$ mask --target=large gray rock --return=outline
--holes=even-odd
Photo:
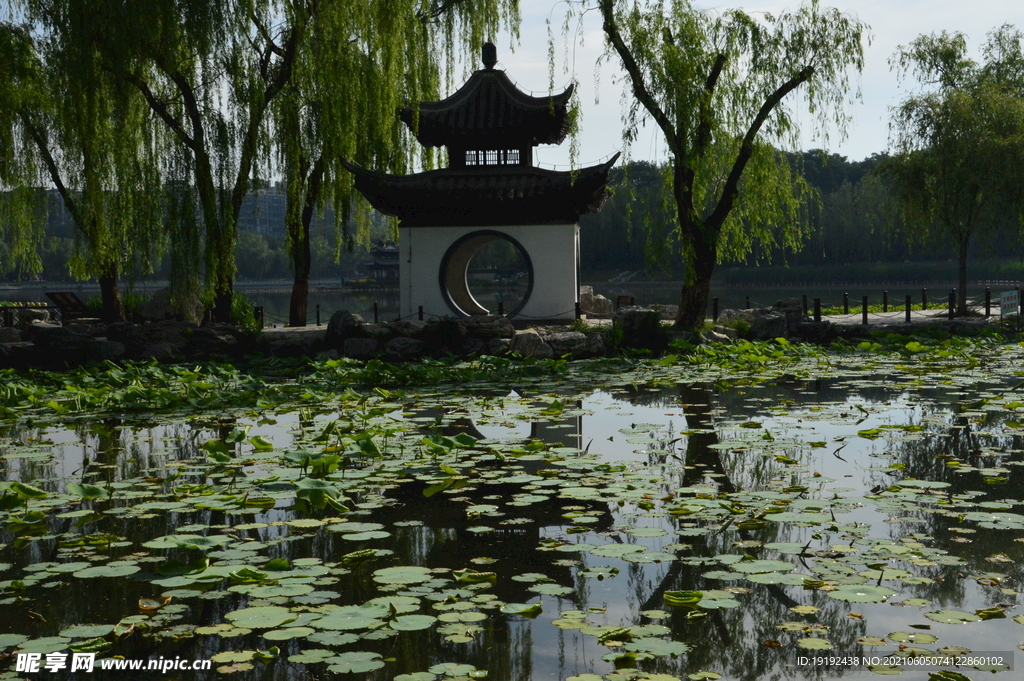
[[[95,349],[95,359],[115,361],[124,357],[126,349],[124,344],[114,341],[106,339],[98,339]]]
[[[499,356],[506,354],[511,346],[511,339],[503,338],[492,338],[486,342],[486,353],[490,355]]]
[[[719,324],[732,326],[740,322],[744,323],[749,327],[753,322],[755,318],[754,310],[748,309],[738,310],[729,308],[721,311],[717,320]]]
[[[581,356],[590,357],[596,357],[604,355],[607,352],[604,337],[600,332],[594,331],[586,335],[586,343]]]
[[[581,311],[590,318],[611,318],[614,313],[614,305],[612,301],[600,294],[586,293],[582,293],[582,288],[591,288],[589,287],[581,287]]]
[[[393,334],[393,329],[386,323],[365,323],[362,327],[364,333],[369,337],[378,339],[387,338]]]
[[[227,324],[217,323],[211,323],[195,329],[192,333],[185,348],[185,353],[190,356],[197,357],[208,357],[214,355],[231,355],[236,353],[239,345],[235,327]]]
[[[359,315],[352,314],[347,310],[340,310],[333,314],[328,324],[326,332],[325,341],[330,347],[342,347],[347,338],[364,336],[361,326],[363,321]]]
[[[812,322],[800,322],[790,327],[791,334],[804,341],[815,343],[829,342],[838,338],[838,333],[834,324],[828,321]]]
[[[345,356],[362,359],[368,358],[378,351],[378,341],[373,338],[349,338],[344,341],[342,352]]]
[[[638,309],[634,308],[628,309],[623,308],[616,314],[615,319],[622,329],[623,333],[622,345],[626,347],[649,349],[657,351],[663,349],[667,344],[667,334],[660,327],[660,314],[657,310]]]
[[[701,334],[700,335],[701,342],[707,344],[726,343],[731,341],[730,337],[715,330],[711,330]]]
[[[581,332],[575,331],[553,333],[548,335],[544,342],[551,346],[554,357],[561,357],[565,355],[571,355],[575,356],[581,354],[587,345],[587,336]]]
[[[516,333],[512,322],[503,316],[491,315],[475,315],[462,320],[467,335],[485,339],[496,338],[511,338]]]
[[[426,321],[412,320],[401,320],[389,323],[390,329],[400,336],[409,337],[413,337],[417,335],[423,330],[426,325]]]
[[[204,313],[203,303],[197,298],[192,298],[176,302],[172,301],[170,288],[165,288],[156,291],[147,299],[140,304],[137,313],[140,318],[145,321],[181,320],[191,324],[197,324],[202,320]]]
[[[416,339],[400,336],[391,340],[386,344],[384,349],[386,354],[390,357],[401,359],[408,359],[421,357],[428,351],[427,344],[423,341]]]
[[[16,311],[17,325],[21,328],[25,328],[29,325],[37,323],[51,323],[53,319],[49,310],[40,308],[29,308]]]
[[[0,327],[0,343],[14,343],[22,341],[21,333],[17,328],[11,327]]]
[[[141,303],[138,308],[138,313],[143,319],[151,321],[159,321],[172,318],[176,316],[176,310],[172,302],[170,288],[165,288],[156,291],[146,300]]]
[[[774,310],[784,315],[789,326],[792,329],[794,325],[801,323],[804,319],[802,299],[785,299],[776,302],[773,307]]]
[[[476,355],[483,354],[486,349],[486,343],[484,339],[477,337],[470,336],[463,341],[462,352],[463,355]]]
[[[512,339],[509,349],[511,352],[516,353],[525,358],[530,357],[540,359],[544,359],[552,357],[554,353],[552,347],[542,339],[536,329],[528,329],[523,331],[517,331]]]
[[[729,340],[734,340],[738,338],[738,334],[737,329],[725,326],[719,324],[714,326],[714,331],[718,334],[725,336]]]
[[[750,328],[750,337],[754,340],[770,340],[776,338],[788,338],[788,323],[785,315],[779,312],[759,309]]]

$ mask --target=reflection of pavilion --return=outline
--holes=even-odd
[[[533,165],[533,148],[541,144],[561,144],[570,131],[572,86],[559,94],[535,97],[520,90],[497,65],[495,45],[487,43],[483,51],[484,69],[476,71],[458,91],[441,101],[420,103],[416,109],[405,108],[400,115],[423,146],[446,147],[449,167],[404,176],[375,173],[346,162],[346,167],[356,175],[355,186],[379,212],[399,218],[402,317],[422,311],[429,316],[469,316],[489,313],[470,293],[467,276],[472,258],[482,247],[503,240],[515,248],[527,268],[527,294],[510,316],[572,320],[579,297],[579,215],[599,211],[607,195],[608,172],[618,155],[604,163],[573,172],[542,169]]]

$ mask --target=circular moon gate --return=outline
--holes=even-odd
[[[499,240],[504,240],[514,247],[524,263],[528,278],[526,292],[519,304],[506,316],[512,317],[519,313],[527,304],[533,289],[534,281],[533,265],[529,255],[520,243],[509,235],[493,230],[480,230],[462,236],[449,247],[442,259],[439,272],[439,282],[441,291],[445,301],[451,310],[461,317],[491,314],[473,296],[469,289],[468,276],[469,265],[476,253],[486,245]]]

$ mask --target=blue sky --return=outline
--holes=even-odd
[[[886,150],[889,144],[889,109],[900,101],[915,84],[911,82],[900,84],[887,63],[896,48],[922,34],[944,30],[965,32],[971,49],[976,51],[990,30],[1007,22],[1024,30],[1024,0],[979,0],[960,2],[941,0],[822,0],[822,5],[835,7],[869,25],[874,39],[866,49],[866,64],[860,80],[862,100],[849,108],[854,119],[844,142],[833,136],[826,148],[855,160]],[[556,36],[556,88],[562,88],[574,75],[579,83],[583,113],[579,161],[584,165],[601,159],[621,148],[621,85],[615,82],[622,75],[615,60],[603,64],[598,85],[595,81],[595,63],[603,51],[603,38],[599,19],[593,11],[583,22],[580,39],[571,40],[567,59],[560,31],[566,5],[548,0],[521,0],[522,21],[519,42],[511,52],[508,34],[497,37],[499,63],[522,88],[536,92],[548,90],[548,50],[546,20],[550,16]],[[634,159],[655,159],[661,157],[664,147],[655,126],[648,124],[632,149]],[[750,13],[795,9],[798,3],[783,1],[743,3],[696,3],[704,9],[740,7]],[[569,163],[568,142],[560,147],[541,147],[537,159],[546,164],[564,165]],[[800,145],[804,148],[822,147],[822,142],[806,134]]]

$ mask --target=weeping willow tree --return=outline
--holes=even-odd
[[[969,245],[976,235],[1003,227],[1019,228],[1024,222],[1024,34],[1008,24],[990,33],[982,49],[983,63],[968,59],[965,35],[943,33],[921,36],[897,51],[892,64],[903,76],[912,75],[923,84],[922,90],[908,95],[893,112],[892,129],[896,153],[881,167],[892,181],[897,207],[911,234],[924,241],[951,240],[958,257],[958,314],[967,314],[967,277]]]
[[[161,208],[155,150],[146,135],[148,111],[141,100],[108,77],[89,38],[95,27],[84,5],[74,4],[62,25],[47,22],[30,29],[9,23],[0,24],[0,49],[6,73],[2,80],[9,89],[0,106],[0,145],[4,159],[0,182],[15,188],[6,201],[14,257],[31,272],[36,266],[35,247],[40,241],[44,212],[30,207],[26,200],[46,201],[45,185],[54,186],[77,229],[76,252],[69,265],[73,274],[80,278],[97,278],[101,286],[103,321],[123,321],[125,317],[118,282],[124,271],[147,265],[158,240]]]
[[[273,106],[273,123],[278,162],[287,188],[286,232],[294,266],[294,279],[288,321],[293,327],[306,325],[312,217],[330,201],[334,204],[339,247],[368,239],[368,207],[353,198],[352,175],[339,164],[342,158],[385,172],[405,173],[414,162],[418,148],[400,125],[395,113],[403,104],[437,97],[441,74],[453,72],[460,47],[474,51],[501,27],[515,28],[518,23],[518,0],[447,0],[433,4],[417,0],[360,0],[356,2],[325,2],[319,7],[297,52],[293,77]],[[265,29],[273,51],[284,52],[279,45],[291,31],[290,24],[302,17],[290,17],[276,35]],[[428,147],[419,162],[428,168],[434,161]],[[356,229],[348,227],[351,216]]]
[[[230,322],[235,268],[233,252],[238,214],[250,187],[253,165],[268,154],[267,126],[268,107],[290,81],[295,58],[310,21],[324,3],[315,0],[98,0],[82,3],[75,0],[27,0],[22,3],[27,19],[50,34],[71,36],[80,43],[68,42],[70,48],[96,51],[94,62],[119,88],[140,97],[160,127],[151,137],[156,140],[161,174],[168,180],[170,232],[174,297],[183,308],[200,295],[195,282],[203,281],[214,297],[213,318]],[[264,28],[279,17],[289,17],[288,29],[279,44],[273,42]],[[79,115],[93,119],[98,112],[83,108]]]
[[[670,158],[669,171],[677,222],[672,237],[687,266],[676,325],[688,328],[703,324],[714,266],[724,259],[743,259],[757,242],[765,253],[776,246],[797,247],[803,235],[802,209],[805,186],[776,150],[781,146],[797,146],[799,116],[789,103],[799,91],[821,132],[831,124],[843,132],[848,119],[842,112],[849,95],[849,72],[862,70],[865,25],[835,10],[822,8],[813,0],[794,12],[754,17],[740,10],[700,11],[687,0],[665,2],[630,0],[597,0],[609,56],[622,63],[628,88],[624,138],[628,146],[637,136],[640,125],[650,118],[662,131]]]

